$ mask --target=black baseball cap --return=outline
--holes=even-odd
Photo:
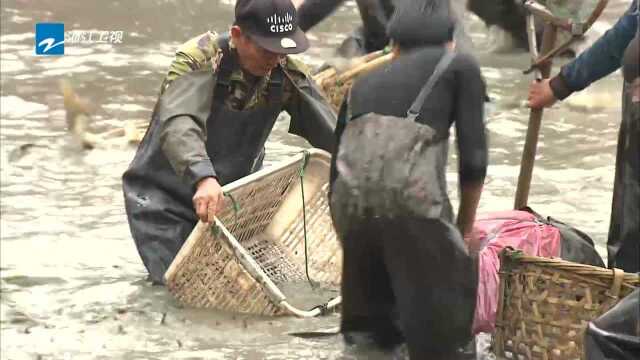
[[[291,0],[237,0],[235,8],[235,25],[239,26],[247,36],[248,36],[260,46],[270,51],[281,54],[294,54],[303,52],[308,49],[309,43],[303,31],[299,28],[297,20],[297,12]]]

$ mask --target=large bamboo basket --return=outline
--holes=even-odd
[[[337,112],[342,103],[344,96],[351,87],[355,79],[380,66],[389,62],[392,55],[386,51],[382,50],[368,54],[356,59],[352,60],[347,68],[341,71],[331,67],[313,76],[313,79],[323,92],[327,99]]]
[[[614,270],[579,264],[557,259],[550,259],[524,255],[520,252],[506,249],[501,254],[500,289],[494,348],[497,355],[509,359],[525,359],[566,360],[583,359],[583,338],[588,322],[600,316],[640,285],[640,277],[636,274],[628,274],[618,269]]]
[[[199,222],[181,249],[165,275],[166,286],[178,301],[188,306],[262,315],[280,315],[315,316],[340,303],[340,296],[325,300],[321,303],[306,304],[302,310],[292,304],[281,290],[282,285],[306,282],[305,261],[305,239],[304,220],[306,225],[309,273],[312,279],[338,294],[342,262],[342,251],[331,222],[327,197],[330,157],[328,153],[314,149],[286,160],[224,186],[222,190],[231,195],[223,212],[219,214],[214,226]],[[306,211],[303,215],[302,184],[304,188],[304,201]],[[300,177],[301,167],[304,171]]]

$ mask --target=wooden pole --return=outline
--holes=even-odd
[[[528,127],[521,162],[520,170],[515,197],[515,203],[514,208],[519,209],[526,206],[528,202],[528,198],[537,148],[537,145],[540,129],[543,112],[542,108],[538,109],[531,109]],[[546,23],[543,32],[543,36],[541,48],[541,53],[544,54],[552,50],[555,44],[557,35],[557,28],[550,23]],[[551,60],[540,67],[540,72],[543,79],[549,78],[552,65]]]

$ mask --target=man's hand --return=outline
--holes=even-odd
[[[530,86],[528,96],[528,107],[535,109],[551,106],[557,101],[550,85],[550,79],[544,79],[541,81],[534,81]]]
[[[198,182],[196,192],[192,199],[195,211],[201,221],[206,223],[213,222],[214,217],[219,210],[221,210],[224,203],[224,195],[221,187],[215,178],[211,177],[207,177]]]
[[[482,245],[481,240],[477,233],[476,233],[472,230],[464,234],[464,241],[470,254],[476,254],[482,249]]]

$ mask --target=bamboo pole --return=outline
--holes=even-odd
[[[335,111],[338,111],[344,96],[351,86],[354,79],[376,68],[389,62],[392,58],[392,54],[387,54],[383,51],[377,51],[358,58],[351,61],[348,67],[344,70],[333,68],[329,68],[313,76],[313,80],[317,84],[324,94],[326,100],[331,104]]]
[[[390,53],[372,60],[363,64],[357,66],[349,70],[338,76],[337,80],[339,83],[343,83],[356,77],[365,74],[370,71],[382,65],[387,63],[391,60],[392,54]]]
[[[543,108],[531,109],[528,127],[521,162],[515,198],[514,208],[517,209],[527,206],[530,188],[540,129],[543,113]],[[550,23],[546,23],[543,32],[543,36],[541,49],[541,53],[544,54],[552,50],[555,44],[557,36],[557,28]],[[551,59],[540,67],[540,72],[542,79],[547,79],[550,75],[552,64]]]

